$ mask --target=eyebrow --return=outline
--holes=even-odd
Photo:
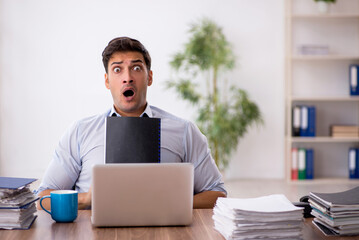
[[[137,60],[131,60],[131,63],[138,63],[138,62],[142,63],[144,62],[140,59],[135,59]],[[111,65],[117,64],[121,64],[124,62],[122,61],[118,62],[112,62]]]

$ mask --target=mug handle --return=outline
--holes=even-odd
[[[51,212],[47,210],[43,207],[42,202],[45,198],[50,198],[51,200],[51,196],[49,195],[45,196],[40,199],[40,204],[41,208],[51,215]]]

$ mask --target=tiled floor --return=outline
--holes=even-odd
[[[288,182],[284,180],[262,179],[252,179],[250,180],[225,180],[225,186],[228,193],[228,197],[239,198],[249,198],[256,197],[273,194],[284,194],[290,201],[294,202],[298,202],[301,197],[310,193],[308,192],[335,192],[344,191],[354,187],[359,186],[359,180],[345,180],[341,179],[335,180],[326,180],[306,181]]]

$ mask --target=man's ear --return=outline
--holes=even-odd
[[[151,86],[152,85],[153,79],[153,73],[151,69],[148,74],[148,84],[146,85]]]
[[[104,76],[105,78],[105,85],[107,89],[110,89],[109,84],[108,74],[106,72]]]

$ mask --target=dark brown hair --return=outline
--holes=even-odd
[[[108,63],[113,53],[118,52],[126,52],[130,51],[134,52],[138,52],[142,54],[148,71],[150,71],[151,67],[151,58],[148,52],[144,46],[138,40],[127,37],[119,37],[110,41],[104,50],[102,54],[102,59],[105,69],[106,73],[108,73]]]

